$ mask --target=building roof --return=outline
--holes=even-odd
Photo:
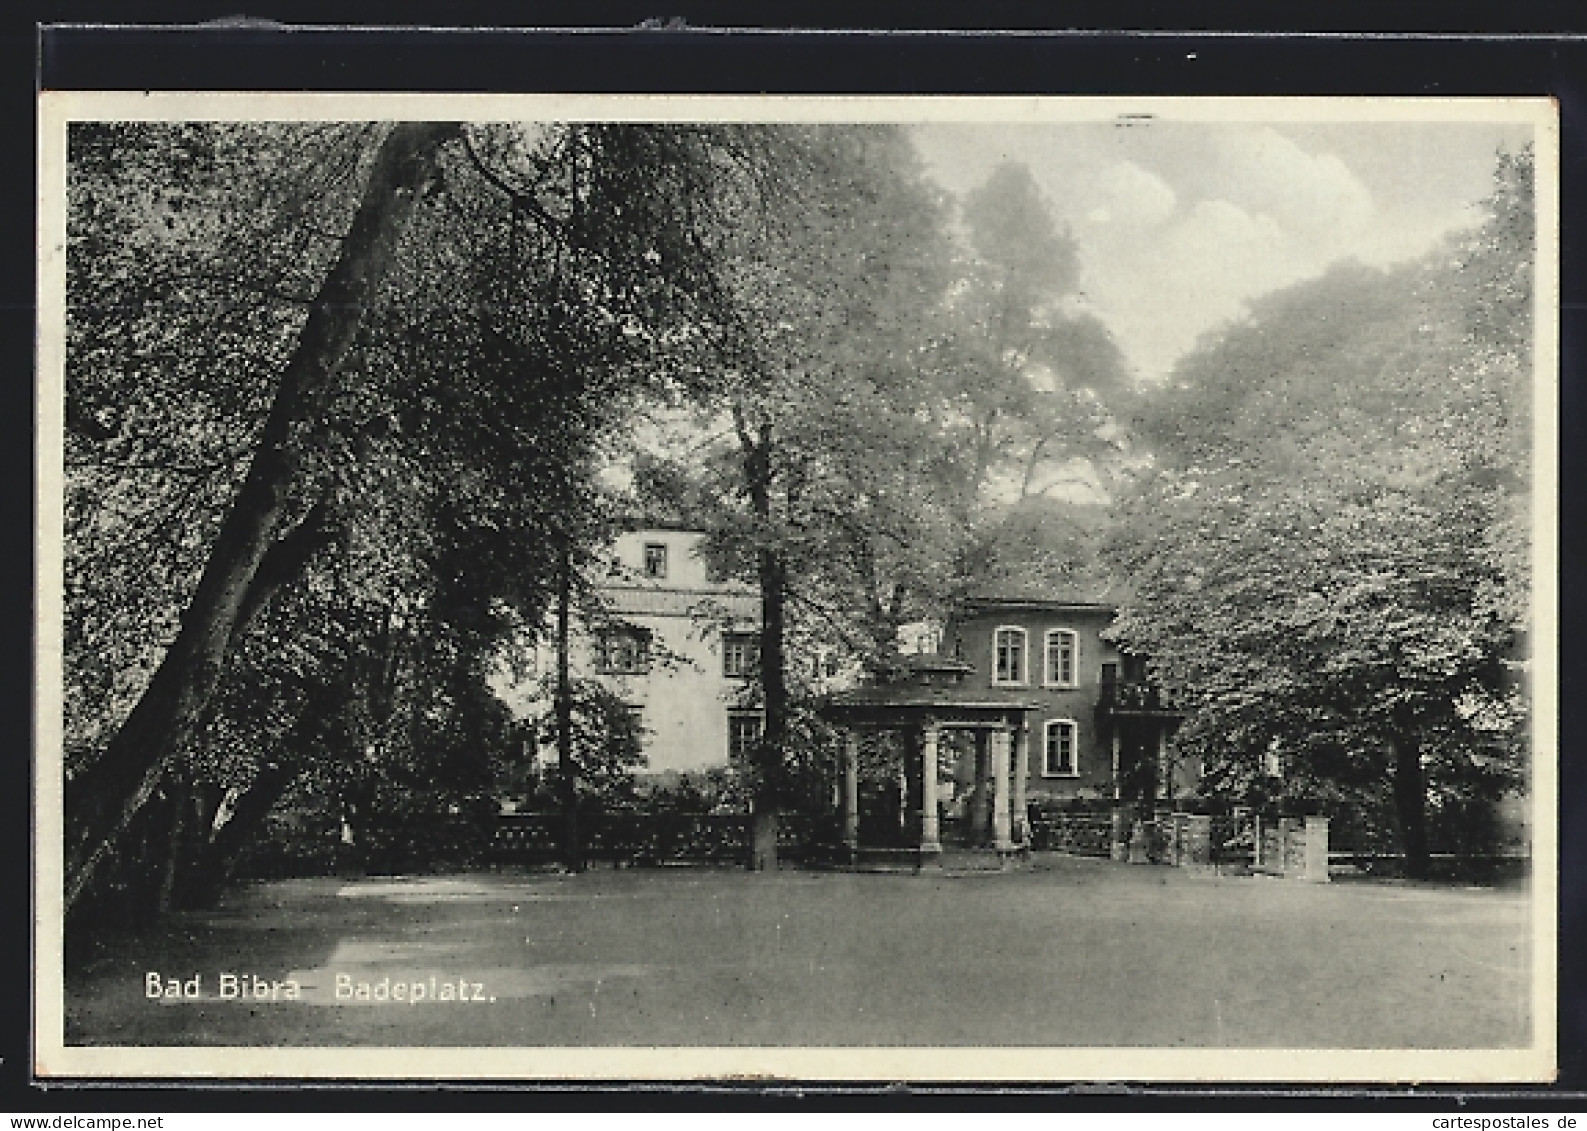
[[[1039,705],[1023,698],[1018,694],[965,686],[962,677],[974,671],[974,666],[948,655],[927,654],[907,657],[901,671],[893,678],[836,693],[825,699],[821,712],[838,722],[853,725],[896,723],[911,720],[918,722],[935,717],[963,724],[982,725],[1007,723],[1011,713],[1039,709]]]
[[[1126,591],[1117,580],[1098,572],[1083,574],[1065,581],[1018,573],[996,578],[988,578],[966,591],[962,604],[1022,604],[1034,607],[1061,608],[1115,607],[1127,596]]]
[[[1090,612],[1102,615],[1112,615],[1117,612],[1118,604],[1111,602],[1016,593],[969,595],[960,602],[960,608],[969,611],[988,609],[1028,609],[1046,611],[1079,612]]]
[[[1007,711],[1011,709],[1039,710],[1042,704],[1012,694],[1006,698],[988,694],[986,688],[968,689],[962,686],[944,685],[925,685],[899,682],[867,685],[836,693],[828,697],[825,704],[828,709],[879,708],[929,708]]]
[[[941,673],[951,673],[961,676],[975,672],[975,666],[955,656],[939,653],[913,653],[902,655],[902,666],[905,670],[922,675]]]
[[[1040,705],[1027,699],[988,696],[984,689],[975,691],[961,686],[922,685],[906,683],[893,683],[860,687],[828,697],[821,705],[821,714],[841,726],[852,728],[878,727],[907,729],[932,723],[950,727],[998,727],[1018,724],[1027,713],[1040,710]]]

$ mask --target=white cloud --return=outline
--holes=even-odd
[[[1238,315],[1246,298],[1303,278],[1314,270],[1317,262],[1305,245],[1266,212],[1251,212],[1224,198],[1198,201],[1148,239],[1128,248],[1114,246],[1085,257],[1092,301],[1138,369],[1148,377],[1158,377],[1209,328]]]
[[[916,133],[933,175],[955,192],[979,185],[1000,159],[1027,163],[1063,222],[1072,223],[1079,244],[1085,304],[1106,322],[1132,363],[1148,379],[1160,378],[1201,334],[1240,314],[1247,300],[1320,273],[1337,260],[1354,257],[1375,265],[1399,261],[1429,250],[1444,233],[1471,222],[1471,205],[1489,190],[1493,151],[1504,130],[1473,125],[1448,130],[1417,124],[1334,123],[1325,128],[1254,123],[1165,123],[1124,131],[1108,123],[1018,127],[925,126]]]
[[[1224,198],[1200,201],[1190,210],[1184,221],[1174,226],[1160,247],[1171,260],[1177,260],[1187,272],[1204,272],[1211,278],[1226,278],[1232,267],[1239,276],[1282,274],[1282,268],[1273,261],[1289,257],[1290,236],[1272,216],[1264,212],[1252,213]]]
[[[1109,165],[1094,179],[1093,190],[1102,200],[1092,217],[1099,211],[1107,218],[1117,217],[1121,223],[1150,228],[1162,224],[1173,215],[1178,204],[1178,196],[1164,180],[1131,161],[1121,161]]]
[[[1333,152],[1310,153],[1272,127],[1219,130],[1212,135],[1208,161],[1216,170],[1220,193],[1246,209],[1268,213],[1296,232],[1322,235],[1335,240],[1363,227],[1376,211],[1371,192]]]

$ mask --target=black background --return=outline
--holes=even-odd
[[[7,600],[0,607],[0,653],[6,676],[0,708],[0,954],[0,1113],[239,1110],[262,1104],[251,1086],[46,1085],[30,1078],[30,790],[32,627],[33,391],[36,92],[46,89],[580,92],[1553,96],[1561,108],[1561,660],[1560,1080],[1553,1088],[1310,1088],[1060,1087],[1012,1089],[801,1087],[514,1086],[505,1101],[523,1109],[794,1107],[1045,1107],[1185,1110],[1404,1109],[1459,1111],[1587,1110],[1587,791],[1576,755],[1582,732],[1582,597],[1574,583],[1582,549],[1583,406],[1583,193],[1587,185],[1587,41],[1571,34],[1576,5],[1199,4],[981,2],[974,5],[642,2],[638,3],[353,3],[335,0],[184,3],[11,1],[0,13],[0,186],[0,428],[0,501]],[[271,1089],[270,1110],[458,1109],[504,1102],[487,1085]],[[198,26],[243,14],[293,27]]]

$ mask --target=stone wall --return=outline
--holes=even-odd
[[[1274,821],[1270,819],[1261,823],[1256,836],[1257,849],[1252,867],[1253,872],[1315,882],[1328,882],[1328,819],[1320,817],[1282,817]]]

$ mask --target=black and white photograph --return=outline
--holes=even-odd
[[[1530,1082],[1554,1078],[1556,1010],[1557,107],[1544,99],[849,98],[45,93],[40,106],[35,1072],[62,1077]]]

